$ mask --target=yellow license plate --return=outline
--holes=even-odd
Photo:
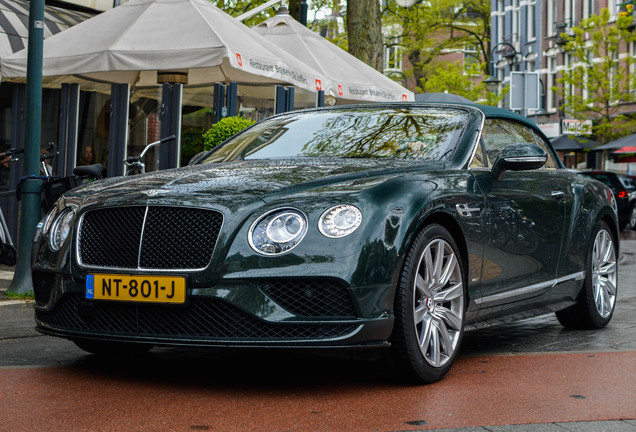
[[[125,301],[180,304],[185,303],[186,295],[186,283],[184,277],[178,276],[134,275],[110,274],[89,274],[86,278],[86,299]]]

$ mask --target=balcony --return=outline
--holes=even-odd
[[[555,22],[553,24],[553,35],[549,38],[554,38],[556,45],[564,45],[567,41],[560,35],[565,34],[572,36],[574,34],[572,30],[573,23],[571,18],[569,18],[564,20]]]

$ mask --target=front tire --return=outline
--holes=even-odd
[[[435,223],[426,227],[418,234],[405,258],[396,293],[395,304],[395,324],[391,340],[390,357],[396,373],[410,382],[421,383],[432,383],[441,379],[450,369],[458,353],[464,331],[465,299],[464,269],[459,250],[453,238],[445,228]]]
[[[566,328],[581,329],[596,329],[605,327],[610,321],[614,311],[616,301],[618,282],[617,247],[608,225],[603,220],[596,225],[594,239],[587,258],[584,283],[577,304],[556,313],[559,322]]]

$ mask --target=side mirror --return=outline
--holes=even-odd
[[[528,143],[515,143],[507,146],[502,150],[493,165],[491,173],[494,178],[499,181],[502,177],[505,171],[510,170],[515,171],[532,170],[540,168],[547,162],[548,157],[544,150],[534,144]]]

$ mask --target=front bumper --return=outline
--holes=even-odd
[[[342,312],[337,317],[333,311],[347,310],[340,307],[323,308],[322,316],[297,315],[289,312],[294,306],[281,307],[282,300],[273,295],[277,302],[263,293],[263,288],[253,281],[220,281],[214,288],[189,290],[187,305],[169,305],[89,300],[85,298],[83,285],[74,282],[69,276],[35,270],[34,275],[35,304],[37,330],[46,334],[72,339],[93,339],[147,343],[155,345],[237,347],[336,348],[362,348],[386,346],[393,326],[393,316],[391,310],[377,311],[376,316],[359,318],[356,290],[348,290],[353,308],[351,313]],[[383,288],[361,289],[366,295]]]

